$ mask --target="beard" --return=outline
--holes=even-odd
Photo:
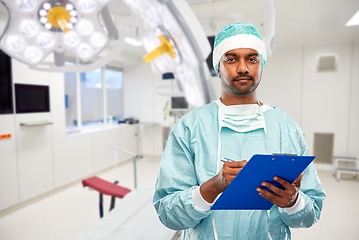
[[[239,80],[239,78],[249,78],[252,83],[250,87],[244,90],[236,89],[233,84],[233,86],[228,83],[222,78],[221,79],[222,84],[227,91],[232,95],[239,96],[243,96],[248,95],[254,92],[257,88],[261,80],[262,73],[259,80],[257,83],[254,81],[254,77],[249,75],[250,74],[242,73],[241,73],[237,75],[239,76],[233,77],[235,78],[230,79],[230,83],[234,82]]]

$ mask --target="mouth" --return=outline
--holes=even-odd
[[[251,81],[252,79],[251,78],[242,77],[234,79],[234,81],[237,81],[242,82]]]

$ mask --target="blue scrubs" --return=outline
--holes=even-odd
[[[161,163],[153,202],[161,222],[167,227],[177,230],[185,230],[182,235],[182,239],[215,239],[215,231],[219,239],[291,239],[290,227],[297,228],[301,227],[306,228],[311,226],[319,220],[323,202],[326,196],[322,187],[316,171],[314,165],[310,164],[304,173],[301,183],[300,193],[305,201],[304,208],[295,214],[290,215],[275,205],[268,211],[262,210],[202,211],[195,206],[192,196],[192,190],[213,177],[217,174],[218,148],[219,133],[221,138],[220,156],[238,160],[249,160],[253,154],[267,154],[267,148],[269,153],[282,153],[302,155],[308,155],[308,149],[299,126],[290,117],[277,107],[264,112],[267,134],[262,129],[241,133],[236,132],[226,127],[219,131],[218,114],[218,105],[213,102],[209,104],[191,111],[180,119],[173,129],[168,139]]]

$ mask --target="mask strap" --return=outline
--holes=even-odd
[[[267,210],[268,220],[268,238],[269,240],[273,240],[271,235],[270,232],[270,210]]]
[[[214,234],[215,240],[218,240],[218,234],[216,229],[215,220],[215,213],[214,211],[212,222]]]
[[[267,156],[269,154],[268,147],[268,145],[267,134],[265,130],[265,140],[266,148]]]
[[[217,175],[219,171],[220,159],[221,142],[221,122],[220,113],[221,111],[219,105],[218,107],[218,122],[219,126],[218,137],[218,141],[217,158],[217,168],[216,173]]]

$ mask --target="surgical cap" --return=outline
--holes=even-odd
[[[213,65],[215,70],[218,76],[218,70],[219,62],[222,56],[228,51],[239,48],[250,48],[256,50],[260,54],[262,71],[266,62],[266,48],[259,31],[256,27],[251,24],[247,23],[234,23],[227,26],[220,31],[216,37],[214,45],[213,56]]]

